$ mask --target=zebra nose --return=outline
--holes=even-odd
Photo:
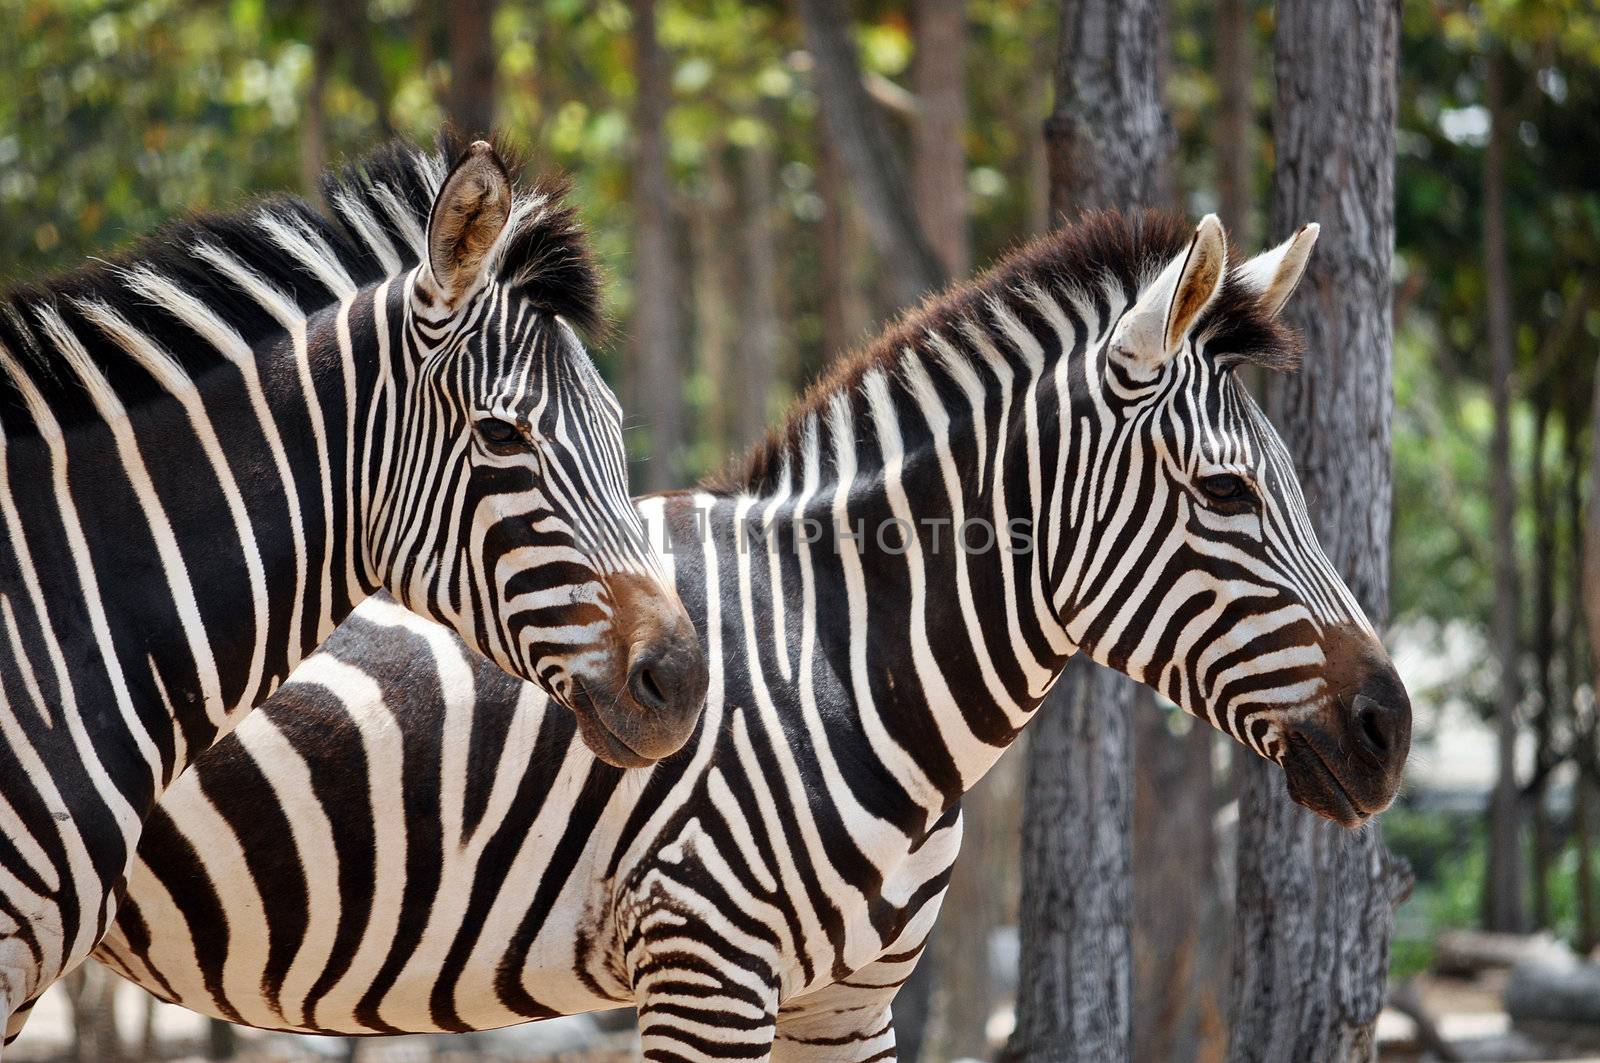
[[[630,663],[626,687],[634,701],[643,708],[656,713],[665,713],[675,710],[697,711],[705,693],[706,680],[705,665],[696,640],[675,633],[639,649]]]
[[[1392,667],[1377,669],[1364,683],[1352,699],[1351,706],[1356,732],[1365,747],[1379,762],[1389,766],[1396,760],[1403,762],[1409,750],[1411,723],[1411,706],[1405,690]]]
[[[628,690],[635,701],[645,708],[657,711],[664,710],[671,698],[667,692],[674,685],[669,676],[664,674],[659,660],[651,658],[633,661],[628,680]]]

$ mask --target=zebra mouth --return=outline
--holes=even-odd
[[[603,762],[619,768],[645,767],[655,763],[655,759],[647,757],[635,751],[622,736],[610,727],[595,700],[581,683],[574,678],[572,684],[571,707],[582,740],[594,755]]]
[[[1289,795],[1295,802],[1312,811],[1347,828],[1356,828],[1367,822],[1373,814],[1358,802],[1311,738],[1299,733],[1292,733],[1289,739],[1289,747],[1283,762]]]

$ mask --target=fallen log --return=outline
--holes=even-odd
[[[1510,970],[1522,963],[1571,955],[1567,948],[1546,933],[1524,934],[1502,933],[1471,930],[1451,930],[1440,934],[1434,949],[1433,969],[1435,973],[1451,977],[1472,978],[1487,970]]]
[[[1513,968],[1504,992],[1505,1007],[1514,1024],[1522,1025],[1531,1022],[1552,1022],[1570,1026],[1592,1026],[1600,1031],[1600,964],[1584,962],[1569,953],[1564,957],[1549,956],[1528,961]]]

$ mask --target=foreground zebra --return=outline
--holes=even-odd
[[[346,1033],[477,1029],[586,1010],[636,1005],[648,1059],[884,1059],[894,1054],[888,1002],[920,954],[960,841],[959,799],[1015,738],[1075,650],[1136,677],[1282,766],[1298,802],[1352,827],[1384,807],[1395,792],[1409,745],[1409,702],[1376,637],[1318,547],[1283,446],[1231,372],[1241,362],[1283,367],[1295,349],[1274,319],[1303,270],[1316,228],[1230,273],[1214,217],[1192,236],[1170,220],[1097,218],[1034,245],[977,284],[931,303],[815,389],[740,474],[715,487],[645,499],[640,507],[707,645],[713,680],[702,725],[688,749],[646,771],[622,772],[597,762],[538,691],[505,678],[443,631],[375,601],[366,606],[254,717],[163,800],[114,932],[97,955],[154,993],[202,1011],[259,1026]],[[980,516],[1015,549],[983,548]],[[966,526],[968,549],[952,548],[952,530]],[[909,542],[880,528],[916,528]]]
[[[662,576],[625,489],[618,409],[563,316],[581,326],[596,318],[597,284],[572,213],[548,185],[520,193],[487,143],[464,150],[447,176],[443,158],[393,148],[326,182],[334,222],[290,197],[179,225],[119,259],[0,298],[0,1013],[9,1041],[35,998],[102,937],[146,817],[178,774],[261,700],[368,594],[381,587],[571,708],[602,756],[639,765],[681,746],[702,704],[706,668],[687,615]]]

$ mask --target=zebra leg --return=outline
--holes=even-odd
[[[776,1063],[870,1063],[895,1060],[896,1051],[891,1009],[892,998],[910,976],[922,954],[943,894],[925,904],[884,954],[848,977],[786,1003],[780,1011],[772,1059]]]
[[[772,1058],[775,1063],[863,1063],[895,1060],[895,1038],[891,1010],[892,998],[911,973],[923,949],[920,942],[908,952],[887,954],[849,977],[800,998],[780,1011]]]
[[[32,953],[18,935],[0,937],[0,1029],[4,1030],[0,1046],[9,1045],[19,1035],[34,1002],[27,998],[28,988],[39,976]]]
[[[5,1020],[3,1045],[9,1045],[19,1036],[38,999],[36,997],[18,1006],[7,1015]]]
[[[696,947],[677,953],[663,952],[635,974],[642,1056],[646,1060],[668,1063],[714,1059],[721,1063],[770,1060],[777,1010],[777,977],[769,965],[754,970],[719,958],[712,960]]]

